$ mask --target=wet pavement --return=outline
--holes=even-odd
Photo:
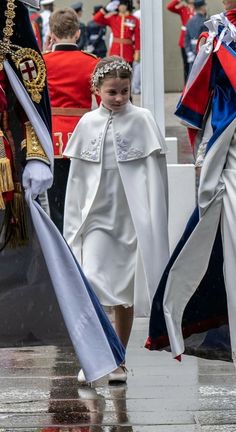
[[[24,348],[0,349],[0,432],[151,432],[236,432],[236,380],[235,369],[232,363],[199,359],[184,355],[181,363],[174,360],[168,352],[151,352],[145,349],[144,345],[148,332],[148,319],[135,319],[131,339],[127,353],[128,382],[122,385],[109,385],[106,377],[94,383],[90,387],[78,385],[77,378],[79,364],[72,347],[38,346],[29,346]],[[172,114],[179,97],[179,94],[166,94],[166,135],[178,137],[179,163],[189,163],[193,162],[185,128],[181,126]]]
[[[172,359],[169,353],[150,352],[143,347],[147,333],[148,319],[136,319],[134,325],[131,339],[127,354],[128,379],[127,384],[109,385],[106,378],[97,381],[90,387],[78,385],[77,376],[79,365],[72,348],[68,347],[64,349],[52,346],[44,347],[31,347],[19,349],[0,349],[0,432],[60,432],[217,432],[236,432],[236,377],[234,367],[231,363],[199,359],[185,355],[181,363]]]

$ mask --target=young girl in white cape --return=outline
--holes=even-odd
[[[92,85],[95,93],[101,97],[101,104],[99,108],[84,115],[77,126],[63,154],[71,159],[71,163],[66,193],[64,227],[64,235],[76,258],[81,265],[85,274],[103,306],[114,307],[115,329],[124,346],[127,347],[133,321],[134,311],[136,316],[148,316],[153,296],[169,256],[167,218],[167,182],[165,153],[166,149],[164,140],[150,112],[146,109],[134,106],[130,101],[130,91],[132,72],[130,65],[119,57],[113,56],[101,60],[96,67],[92,79]],[[109,375],[109,381],[127,381],[126,366],[122,366]],[[77,377],[80,382],[84,381],[82,369]]]

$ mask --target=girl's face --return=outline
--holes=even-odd
[[[127,78],[105,78],[104,82],[100,87],[96,89],[96,94],[100,96],[103,104],[106,108],[114,112],[120,112],[130,99],[130,80]]]

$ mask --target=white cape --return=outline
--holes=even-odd
[[[135,276],[134,303],[136,316],[148,316],[153,296],[169,257],[168,237],[167,182],[165,150],[165,143],[151,114],[148,110],[134,106],[129,102],[122,112],[114,114],[112,124],[118,167],[132,218],[138,242],[138,252]],[[102,168],[102,151],[105,134],[109,119],[109,112],[101,105],[98,109],[83,116],[71,137],[64,153],[65,156],[72,158],[66,196],[64,226],[64,236],[78,260],[81,256],[83,227],[91,209],[99,186]]]
[[[236,119],[234,119],[218,138],[206,155],[202,169],[199,190],[199,206],[200,218],[199,222],[175,261],[170,271],[166,286],[163,304],[164,313],[173,357],[177,357],[184,352],[184,342],[182,332],[182,318],[185,307],[196,290],[206,272],[221,217],[229,220],[232,228],[231,232],[226,232],[221,222],[223,244],[231,237],[236,244],[234,228],[235,222],[232,217],[233,213],[231,203],[235,201],[235,170],[225,168],[229,150],[236,126]],[[236,299],[234,287],[234,267],[235,251],[227,255],[227,261],[228,274],[231,274],[231,280],[227,279],[226,287],[228,303],[228,309],[231,343],[233,354],[236,353],[236,316],[235,309]]]

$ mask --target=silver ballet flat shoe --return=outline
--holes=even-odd
[[[124,365],[120,365],[115,371],[111,372],[108,376],[108,382],[111,383],[116,383],[114,382],[121,383],[125,383],[127,380],[127,369]]]
[[[78,376],[77,378],[79,383],[82,384],[87,384],[87,382],[84,374],[83,369],[80,369],[79,374],[78,372]]]

